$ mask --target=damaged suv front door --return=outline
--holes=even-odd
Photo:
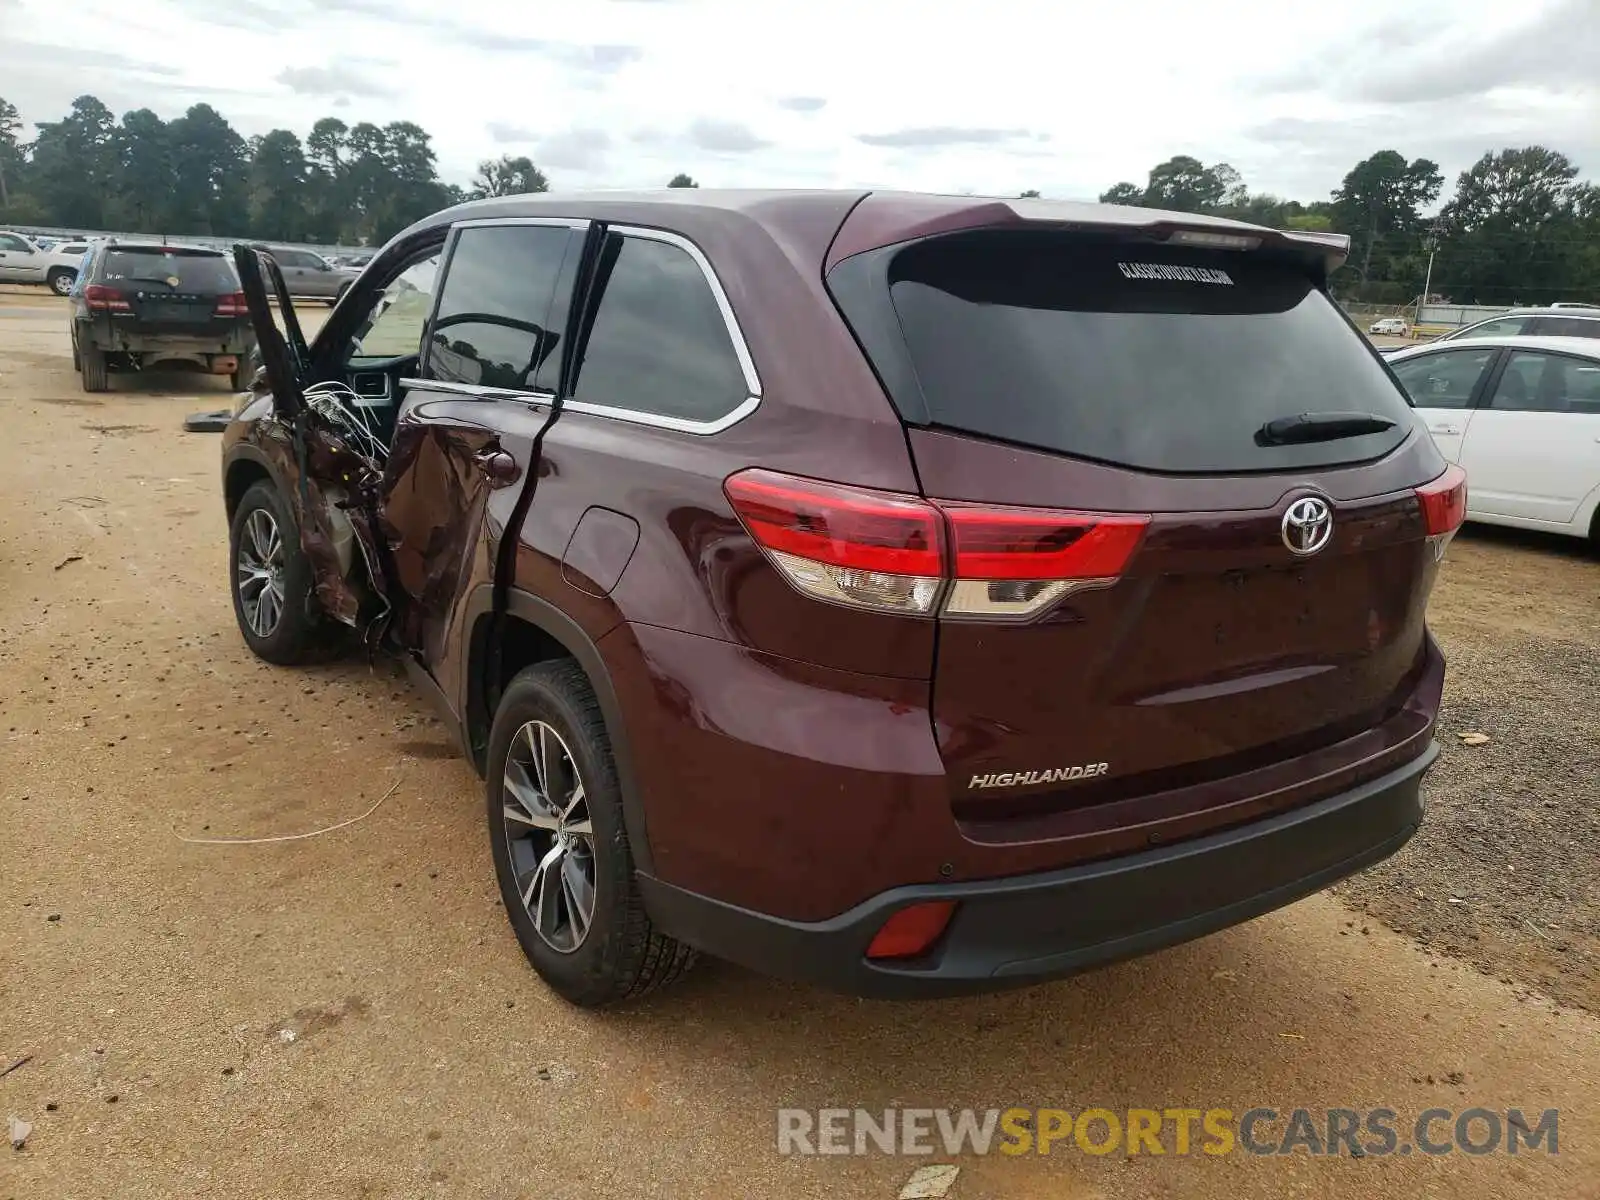
[[[383,482],[380,509],[392,559],[396,642],[427,670],[452,711],[461,715],[464,601],[474,587],[510,576],[516,529],[535,475],[539,441],[552,416],[564,353],[570,298],[585,237],[584,222],[487,221],[466,222],[454,229],[446,249],[442,282],[416,376],[403,380],[404,397]]]
[[[462,713],[461,623],[465,598],[476,585],[504,579],[514,556],[515,531],[535,477],[540,436],[552,417],[563,363],[570,302],[587,231],[587,222],[487,219],[452,227],[440,254],[437,242],[374,273],[308,349],[279,270],[270,257],[241,247],[236,253],[273,398],[273,420],[293,448],[280,475],[284,515],[291,516],[302,556],[309,565],[319,612],[403,653],[439,691],[452,713]],[[268,287],[277,294],[281,333],[266,299]],[[287,653],[275,661],[296,661],[305,655]]]

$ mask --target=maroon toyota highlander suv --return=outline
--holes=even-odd
[[[236,251],[265,366],[224,439],[233,598],[244,640],[268,662],[298,663],[358,642],[400,656],[485,778],[491,853],[512,926],[535,969],[564,997],[587,1006],[624,999],[681,974],[698,951],[862,994],[915,997],[1041,981],[1206,934],[1298,899],[1391,854],[1417,829],[1445,667],[1423,617],[1442,554],[1463,516],[1466,485],[1415,420],[1396,381],[1326,293],[1347,240],[1138,208],[881,193],[684,192],[514,197],[456,206],[391,241],[308,342],[270,254]]]

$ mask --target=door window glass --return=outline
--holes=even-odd
[[[1393,369],[1415,408],[1462,409],[1468,407],[1474,390],[1483,371],[1496,352],[1493,348],[1478,350],[1459,350],[1430,354],[1393,364]]]
[[[695,258],[681,247],[657,240],[630,236],[612,236],[601,261],[602,290],[574,387],[575,401],[698,422],[713,421],[729,413],[749,398],[750,391],[721,309],[705,273]]]
[[[1490,401],[1490,408],[1501,411],[1562,412],[1600,413],[1600,363],[1554,354],[1517,351],[1510,355]]]
[[[29,246],[20,238],[10,235],[0,234],[0,251],[29,252]]]
[[[462,228],[450,258],[424,368],[425,378],[521,391],[535,391],[541,365],[546,365],[545,378],[557,378],[561,334],[552,315],[557,278],[574,235],[567,227],[508,225]]]
[[[358,328],[353,340],[352,363],[359,366],[362,359],[390,359],[419,354],[425,325],[432,307],[441,252],[436,251],[427,257],[409,266],[384,288],[366,319]]]

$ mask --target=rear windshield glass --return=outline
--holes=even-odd
[[[224,293],[238,290],[238,285],[231,263],[221,255],[157,249],[124,248],[108,250],[100,277],[106,282],[122,281],[166,285],[177,291]]]
[[[1017,232],[987,232],[934,239],[902,250],[890,267],[890,294],[934,425],[1115,464],[1163,472],[1230,472],[1289,469],[1375,458],[1397,447],[1414,426],[1407,402],[1373,354],[1306,275],[1265,255]],[[1396,423],[1386,431],[1290,445],[1261,445],[1256,436],[1265,423],[1301,413],[1368,413]]]

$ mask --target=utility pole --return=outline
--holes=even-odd
[[[1429,256],[1423,292],[1419,298],[1413,322],[1413,332],[1421,320],[1421,312],[1431,292],[1431,279],[1435,256],[1443,231],[1443,221],[1437,221],[1431,226],[1424,243],[1429,251]]]

